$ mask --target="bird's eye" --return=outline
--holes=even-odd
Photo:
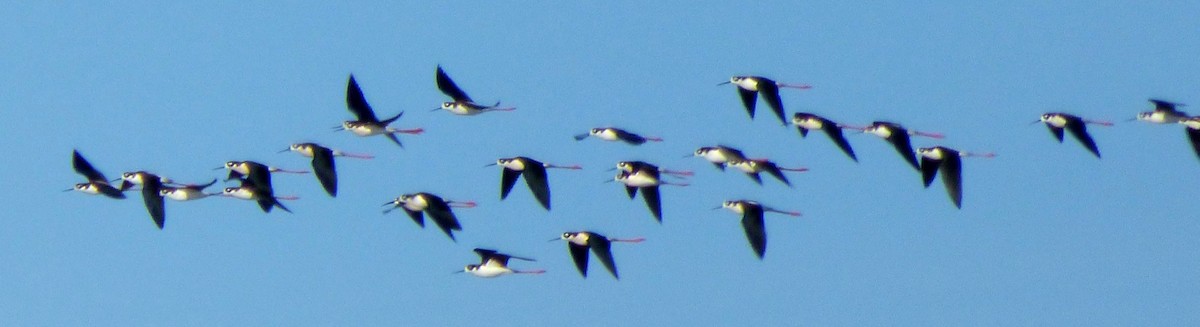
[[[571,235],[571,233],[563,233],[562,236],[562,238],[569,238]]]

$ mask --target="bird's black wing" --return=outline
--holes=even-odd
[[[592,251],[614,277],[614,278],[619,279],[619,275],[611,254],[611,242],[606,238],[593,235],[592,237],[589,237],[589,246],[592,250]]]
[[[100,192],[106,196],[116,199],[123,199],[126,197],[122,191],[106,183],[96,183],[95,185],[99,188]]]
[[[910,138],[906,130],[896,130],[888,137],[888,141],[892,143],[897,152],[915,169],[920,170],[920,168],[916,158],[916,155],[913,151]]]
[[[457,102],[474,102],[467,94],[458,87],[455,83],[444,71],[439,65],[437,68],[436,84],[440,91],[453,99]]]
[[[575,244],[575,243],[568,242],[568,248],[574,263],[578,270],[585,279],[587,276],[588,256],[588,246]]]
[[[255,189],[261,192],[265,191],[269,193],[273,193],[270,168],[265,165],[257,163],[249,163],[249,172],[247,178]],[[230,177],[235,176],[236,172],[231,171]]]
[[[766,242],[767,242],[764,222],[763,218],[764,214],[761,207],[748,207],[744,213],[741,222],[747,239],[758,258],[761,260],[765,254]]]
[[[425,227],[423,216],[424,217],[423,211],[414,211],[404,208],[404,210],[409,217],[416,223],[423,228]]]
[[[353,75],[351,75],[347,86],[346,95],[346,103],[349,110],[356,116],[359,121],[370,122],[380,122],[368,103]]]
[[[1074,123],[1070,123],[1066,125],[1066,129],[1082,144],[1092,153],[1099,158],[1101,157],[1099,150],[1093,139],[1086,130],[1086,123],[1081,120],[1079,120]]]
[[[1186,128],[1186,132],[1195,153],[1200,159],[1200,130],[1190,128]]]
[[[842,128],[837,125],[837,123],[831,121],[825,120],[822,125],[822,129],[841,150],[855,161],[857,162],[856,156],[853,150],[843,134]]]
[[[550,190],[548,184],[548,179],[546,169],[544,166],[539,163],[537,164],[527,164],[523,173],[526,183],[538,201],[545,209],[550,210]]]
[[[97,181],[108,182],[107,178],[90,164],[77,150],[73,152],[73,167],[76,172],[86,177],[90,181]]]
[[[426,211],[437,226],[449,237],[454,241],[456,241],[452,231],[456,230],[461,231],[462,229],[454,213],[447,206],[445,209],[435,208],[432,204]]]
[[[661,200],[658,186],[649,186],[645,187],[641,187],[643,197],[648,207],[657,221],[661,224],[662,222],[662,213]]]
[[[736,88],[743,103],[749,115],[753,120],[755,113],[756,100],[757,92],[745,89],[740,87],[736,87]]]
[[[481,260],[480,265],[486,264],[488,260],[496,257],[499,253],[494,250],[478,248],[475,248],[473,251],[479,255]]]
[[[759,173],[755,172],[750,172],[752,173],[746,173],[746,175],[759,185],[763,185],[761,177]]]
[[[783,125],[787,125],[787,119],[785,118],[784,109],[779,92],[778,85],[773,81],[765,79],[760,79],[758,86],[759,93],[763,99],[771,108]]]
[[[948,194],[956,207],[961,209],[962,193],[962,185],[961,174],[962,164],[961,157],[956,153],[954,154],[948,154],[943,160],[941,167],[942,179]]]
[[[1047,124],[1046,126],[1047,126],[1050,131],[1060,143],[1063,142],[1064,137],[1064,133],[1063,128],[1062,128]]]
[[[312,166],[317,177],[322,186],[330,196],[336,197],[337,191],[337,178],[334,157],[332,150],[321,147],[314,147],[313,152]]]
[[[766,163],[764,164],[760,164],[760,166],[764,166],[764,170],[768,173],[788,186],[791,187],[792,185],[786,176],[780,168],[776,165],[772,163]]]
[[[718,163],[714,162],[712,163],[718,170],[723,171],[725,170],[726,164],[724,163]]]
[[[806,137],[809,130],[801,126],[797,126],[797,129],[800,134],[802,137]]]
[[[942,160],[937,159],[933,159],[922,156],[920,160],[920,168],[922,175],[924,185],[927,189],[929,187],[936,176],[938,170],[940,166]]]
[[[643,144],[648,141],[645,137],[619,129],[614,129],[619,139],[629,144],[635,145],[639,145]]]
[[[511,191],[517,180],[522,173],[522,172],[514,170],[507,168],[502,168],[501,189],[501,200],[505,199]]]
[[[156,226],[160,229],[164,229],[165,219],[164,199],[159,192],[163,187],[161,180],[158,176],[149,175],[145,177],[142,187],[142,193],[144,204]]]
[[[625,186],[625,191],[626,189],[627,194],[631,200],[636,197],[636,196],[638,189],[637,187],[627,186]]]

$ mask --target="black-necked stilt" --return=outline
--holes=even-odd
[[[516,108],[499,108],[500,102],[490,106],[486,106],[475,103],[463,90],[458,87],[455,83],[444,71],[439,65],[437,68],[436,83],[439,90],[446,95],[452,98],[453,101],[443,103],[439,109],[448,111],[457,115],[476,115],[484,112],[495,111],[512,111]]]
[[[291,210],[284,206],[279,200],[295,200],[299,197],[291,196],[276,196],[273,191],[260,189],[256,187],[254,181],[242,180],[240,187],[227,187],[223,189],[222,193],[210,194],[211,195],[218,195],[246,200],[254,200],[260,207],[265,212],[269,213],[273,207],[277,207],[291,214]]]
[[[88,182],[75,184],[73,188],[64,191],[74,190],[89,194],[102,194],[111,198],[118,199],[126,198],[122,191],[111,185],[109,180],[100,172],[96,169],[76,150],[74,150],[72,163],[75,171],[87,178]]]
[[[203,189],[215,184],[218,180],[214,179],[212,181],[206,184],[189,184],[178,186],[165,186],[160,190],[160,194],[162,197],[171,199],[177,201],[187,201],[201,199],[209,196],[212,194],[204,193]]]
[[[134,185],[140,185],[142,188],[141,192],[143,197],[144,204],[149,214],[156,225],[160,229],[164,229],[165,217],[165,206],[161,191],[166,184],[172,182],[168,179],[145,171],[138,171],[134,172],[126,172],[122,174],[122,182],[121,189],[126,190],[130,188]]]
[[[942,175],[942,179],[948,194],[956,207],[961,209],[962,195],[962,184],[961,175],[962,157],[983,157],[990,158],[996,156],[992,153],[982,153],[978,154],[974,153],[963,152],[940,146],[919,148],[917,152],[921,157],[921,169],[924,185],[927,189],[931,184],[940,169]]]
[[[566,240],[568,243],[568,248],[574,262],[578,270],[585,279],[587,277],[588,255],[588,248],[592,251],[607,269],[612,274],[614,278],[619,279],[619,275],[611,253],[611,242],[621,242],[636,243],[644,241],[644,238],[624,239],[619,239],[609,238],[603,235],[597,233],[585,231],[577,232],[565,232],[559,237],[550,241],[561,240]]]
[[[809,170],[803,167],[795,168],[788,168],[780,167],[774,162],[764,159],[744,159],[742,160],[729,160],[728,165],[742,171],[759,185],[763,185],[760,173],[765,172],[776,178],[786,185],[790,187],[792,186],[789,180],[783,173],[785,171],[804,172]]]
[[[633,145],[640,145],[646,143],[647,141],[656,142],[661,142],[663,139],[656,137],[646,137],[617,128],[611,127],[604,127],[600,128],[591,128],[587,134],[579,134],[574,136],[575,140],[579,141],[591,136],[593,136],[606,141],[621,141]]]
[[[661,171],[657,169],[644,168],[631,170],[627,171],[622,168],[613,179],[624,184],[627,193],[631,199],[636,196],[637,192],[640,190],[645,201],[657,222],[662,223],[662,210],[659,186],[664,185],[686,186],[689,184],[683,183],[672,183],[664,181],[660,178]]]
[[[785,214],[796,217],[801,216],[800,212],[777,210],[763,205],[755,201],[743,200],[732,200],[723,202],[722,206],[713,209],[725,208],[742,215],[741,223],[748,241],[758,257],[761,261],[765,253],[767,240],[765,228],[764,217],[764,212],[772,212]]]
[[[1178,106],[1184,106],[1184,104],[1157,99],[1149,99],[1155,106],[1154,110],[1146,112],[1139,113],[1135,119],[1152,123],[1164,124],[1169,123],[1177,123],[1190,118],[1188,114],[1177,109]]]
[[[941,134],[916,131],[906,129],[900,125],[895,123],[882,121],[877,121],[868,126],[860,128],[856,127],[845,126],[845,128],[857,129],[863,132],[872,134],[882,138],[891,143],[898,153],[915,169],[919,171],[920,167],[916,159],[911,143],[910,136],[921,136],[939,139],[945,137]]]
[[[411,194],[403,194],[383,206],[392,206],[382,212],[386,214],[397,208],[401,208],[420,226],[424,229],[424,221],[423,216],[427,213],[437,226],[452,240],[456,241],[452,231],[461,231],[462,228],[451,207],[464,207],[469,208],[477,205],[472,201],[450,201],[429,193],[420,192]]]
[[[534,262],[534,259],[514,256],[498,252],[494,250],[477,248],[473,250],[482,258],[480,264],[472,264],[466,265],[463,271],[477,277],[490,278],[508,274],[542,274],[546,270],[516,270],[512,269],[507,266],[509,259],[516,259]]]
[[[803,89],[808,89],[812,87],[808,85],[792,85],[780,83],[764,77],[758,76],[734,76],[728,81],[717,85],[733,84],[736,86],[741,99],[750,117],[754,118],[756,103],[756,96],[761,95],[763,99],[771,108],[783,125],[787,124],[781,99],[779,92],[780,87]]]
[[[524,176],[526,183],[537,200],[546,210],[550,210],[550,193],[546,168],[556,168],[577,170],[582,168],[578,165],[562,166],[558,165],[548,164],[526,157],[500,158],[493,164],[487,166],[497,165],[502,167],[501,190],[500,197],[503,201],[508,195],[515,184],[518,177]]]
[[[826,118],[814,114],[799,112],[793,115],[792,120],[792,124],[796,126],[801,136],[805,138],[809,130],[823,130],[835,144],[846,154],[853,160],[857,162],[856,155],[848,142],[845,138],[842,131],[843,126]]]
[[[1062,113],[1044,113],[1037,122],[1043,122],[1060,143],[1064,140],[1064,128],[1068,131],[1083,145],[1098,158],[1102,157],[1097,146],[1092,138],[1087,131],[1086,124],[1097,124],[1105,126],[1112,126],[1112,122],[1089,120],[1073,115]]]
[[[719,170],[723,171],[730,160],[745,160],[746,158],[742,151],[735,148],[718,145],[719,146],[702,147],[697,149],[692,156],[697,157],[701,157],[714,165]]]
[[[365,98],[353,75],[351,75],[347,86],[346,97],[346,101],[349,111],[357,117],[357,120],[343,122],[342,126],[336,127],[336,129],[343,130],[347,130],[359,136],[385,135],[391,140],[399,146],[403,148],[403,145],[396,135],[397,133],[412,134],[419,134],[423,132],[422,128],[410,129],[398,129],[387,126],[401,117],[404,111],[390,118],[383,120],[379,120]]]
[[[336,168],[334,158],[340,156],[363,159],[372,159],[373,156],[362,154],[352,154],[332,149],[313,143],[297,143],[279,152],[293,151],[303,156],[312,158],[312,166],[316,176],[322,186],[330,196],[336,197],[337,189],[337,181]]]
[[[227,161],[223,167],[214,168],[214,170],[227,169],[229,172],[226,181],[233,180],[247,180],[253,183],[256,189],[269,191],[273,191],[271,180],[271,174],[276,172],[281,173],[304,174],[308,173],[307,171],[295,170],[287,170],[279,168],[267,166],[267,165],[252,161]]]
[[[1180,125],[1181,124],[1185,125],[1187,134],[1194,151],[1199,158],[1200,156],[1200,116],[1196,117],[1191,117],[1187,119],[1180,121]]]

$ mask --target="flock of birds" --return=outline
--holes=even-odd
[[[924,185],[927,189],[939,173],[953,205],[959,209],[962,204],[962,157],[995,157],[992,153],[967,152],[940,146],[913,148],[911,137],[944,138],[941,134],[907,129],[896,122],[876,121],[863,127],[843,124],[812,113],[797,112],[787,121],[780,93],[781,88],[807,89],[811,86],[783,84],[761,76],[735,76],[718,86],[733,83],[750,118],[754,119],[758,98],[766,103],[783,125],[795,125],[802,138],[815,129],[824,132],[845,155],[857,163],[857,156],[842,130],[875,135],[889,142],[906,162],[921,174]],[[73,154],[73,169],[88,180],[68,189],[123,200],[126,192],[139,187],[147,211],[159,230],[165,225],[165,199],[188,201],[216,196],[255,201],[264,213],[276,208],[291,213],[281,200],[296,200],[295,196],[277,195],[272,185],[272,173],[306,174],[310,171],[284,169],[252,161],[229,161],[214,170],[228,170],[226,181],[238,181],[238,186],[211,193],[204,191],[218,180],[202,184],[180,183],[147,171],[125,172],[117,179],[109,180],[76,150]],[[686,182],[668,181],[665,176],[683,180],[695,174],[691,171],[666,169],[644,161],[619,161],[613,169],[617,172],[611,181],[620,182],[631,200],[640,192],[653,218],[661,223],[663,217],[659,186],[688,186]],[[434,194],[421,192],[401,195],[385,203],[384,214],[400,208],[423,229],[426,216],[452,240],[462,228],[453,209],[476,207],[476,202],[445,199]],[[523,179],[536,200],[546,211],[551,209],[548,169],[581,170],[579,165],[557,165],[519,156],[499,159],[491,165],[502,167],[500,199],[506,199],[519,179]],[[352,74],[347,84],[346,104],[357,120],[348,120],[333,129],[349,131],[362,137],[383,135],[402,148],[399,134],[421,134],[422,128],[403,129],[391,127],[404,113],[379,120]],[[691,156],[703,158],[722,171],[731,167],[748,175],[755,183],[763,184],[760,174],[766,173],[786,185],[792,186],[785,172],[805,172],[805,167],[782,167],[767,158],[752,158],[729,145],[699,147]],[[590,251],[616,279],[619,275],[610,249],[613,242],[638,243],[644,238],[612,238],[590,231],[569,231],[552,240],[565,240],[577,270],[586,279]],[[728,200],[713,209],[727,209],[739,215],[749,245],[759,260],[764,257],[767,242],[764,219],[766,212],[800,217],[800,212],[776,209],[753,200]],[[330,197],[337,197],[337,184],[336,157],[371,159],[370,155],[344,152],[314,143],[296,143],[279,152],[293,152],[311,159],[312,173]],[[1063,142],[1065,129],[1098,159],[1101,152],[1087,130],[1088,123],[1111,127],[1111,122],[1088,119],[1064,113],[1046,113],[1033,123],[1044,123],[1059,142]],[[1151,98],[1155,108],[1130,119],[1162,124],[1183,124],[1196,154],[1200,157],[1200,116],[1192,117],[1176,108],[1182,104]],[[439,90],[451,99],[435,109],[466,116],[496,111],[512,111],[516,108],[477,104],[438,66],[436,72],[436,83]],[[480,263],[467,265],[462,271],[480,277],[492,277],[516,273],[539,274],[545,270],[516,270],[508,267],[509,259],[534,260],[477,247]],[[590,138],[624,143],[635,146],[650,142],[662,142],[661,138],[641,135],[615,127],[599,127],[573,137],[578,141]]]

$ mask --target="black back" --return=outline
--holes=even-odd
[[[474,101],[463,91],[455,83],[444,71],[439,65],[437,68],[436,79],[436,83],[439,90],[446,95],[450,97],[457,102],[462,102],[473,103]]]

